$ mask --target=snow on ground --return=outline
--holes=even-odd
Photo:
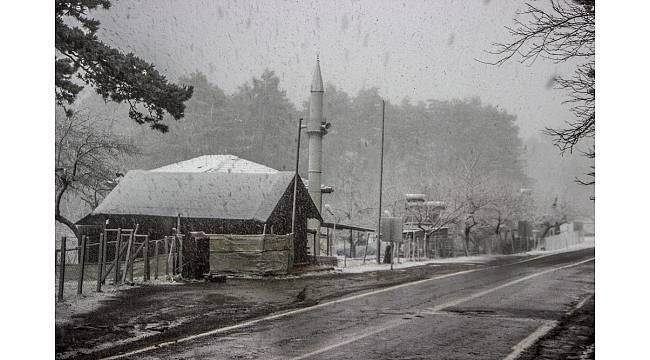
[[[77,281],[64,281],[64,301],[60,302],[56,299],[58,292],[58,285],[57,283],[55,298],[56,303],[55,310],[55,321],[56,325],[61,325],[72,321],[72,316],[91,312],[100,306],[102,301],[116,297],[120,289],[113,286],[103,286],[101,293],[95,292],[96,286],[96,281],[84,281],[83,286],[83,294],[77,296]]]
[[[500,258],[515,256],[528,255],[535,256],[559,253],[587,248],[594,247],[594,237],[586,238],[584,242],[562,249],[551,251],[536,250],[521,254],[507,255],[490,255],[468,256],[436,259],[416,260],[408,260],[400,259],[400,263],[393,263],[393,269],[403,269],[416,266],[429,265],[460,263],[465,264],[482,264]],[[352,259],[339,256],[337,271],[344,273],[360,273],[386,270],[390,270],[390,264],[376,264],[376,257],[366,258],[365,265],[362,259]]]
[[[143,328],[142,325],[139,327],[135,326],[131,337],[124,339],[115,341],[105,342],[93,347],[83,348],[79,348],[69,351],[56,354],[56,359],[68,359],[78,357],[81,355],[94,353],[103,350],[131,343],[161,332],[155,330],[150,330],[150,328]],[[189,320],[189,317],[183,317],[173,321],[165,322],[164,325],[169,328],[175,327]],[[153,327],[160,324],[155,323],[153,324],[147,324],[148,327]]]
[[[476,264],[481,264],[497,258],[497,256],[483,255],[485,256],[473,256],[437,259],[415,260],[407,260],[401,259],[393,264],[393,269],[403,269],[417,266],[443,264],[453,263]],[[364,264],[362,259],[344,259],[343,257],[339,257],[337,270],[344,273],[359,273],[386,270],[390,270],[390,264],[376,264],[376,258],[367,258],[365,264]]]
[[[570,251],[595,247],[595,237],[585,237],[585,240],[581,243],[573,245],[563,249],[554,250],[550,251],[542,250],[533,250],[525,253],[531,255],[542,255],[560,253]]]
[[[72,321],[72,316],[91,312],[98,308],[102,303],[118,296],[120,291],[128,289],[142,285],[143,284],[137,284],[133,286],[127,285],[114,286],[112,285],[102,285],[102,292],[96,292],[96,281],[83,281],[83,294],[77,295],[77,288],[78,284],[77,280],[64,281],[64,299],[62,303],[57,300],[58,292],[58,281],[55,288],[56,291],[55,296],[55,324],[58,326]],[[167,280],[163,277],[156,280],[152,280],[146,283],[146,285],[176,285],[184,283]]]

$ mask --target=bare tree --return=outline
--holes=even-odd
[[[564,201],[556,197],[550,207],[546,207],[538,209],[538,214],[535,221],[541,228],[539,239],[541,240],[548,236],[550,230],[568,222],[569,217],[572,212],[571,207]]]
[[[79,238],[77,229],[73,222],[61,213],[61,202],[65,195],[75,195],[92,208],[96,207],[101,199],[115,186],[120,157],[137,154],[137,149],[127,138],[114,134],[106,126],[106,122],[93,120],[88,114],[78,112],[66,112],[66,116],[58,113],[55,134],[55,177],[56,185],[55,220],[65,225]]]
[[[514,57],[519,57],[521,62],[531,64],[540,56],[556,62],[563,62],[571,60],[580,62],[573,76],[567,78],[557,77],[554,82],[555,87],[567,91],[568,99],[564,102],[571,104],[576,120],[567,122],[564,128],[546,128],[545,133],[553,137],[553,142],[563,154],[567,151],[572,153],[581,140],[595,137],[595,0],[550,0],[550,6],[536,6],[526,2],[524,11],[517,12],[520,19],[514,19],[515,26],[506,28],[514,40],[506,43],[493,43],[493,49],[487,52],[498,57],[495,62],[479,61],[494,65],[500,65]],[[575,179],[581,184],[594,185],[595,172],[592,166],[592,171],[587,174],[592,180]],[[595,157],[595,148],[591,146],[582,153],[591,158]]]
[[[462,187],[458,190],[459,201],[464,205],[463,210],[464,214],[463,225],[464,249],[466,256],[469,256],[469,245],[472,240],[472,230],[478,225],[484,226],[484,220],[482,217],[482,210],[491,204],[493,199],[490,195],[490,185],[495,182],[488,168],[482,161],[481,153],[473,149],[469,149],[469,151],[459,158],[459,173],[457,178]]]
[[[512,186],[504,185],[494,187],[491,196],[491,202],[481,210],[481,216],[487,228],[489,228],[492,235],[490,239],[496,238],[502,245],[505,239],[504,234],[507,238],[508,229],[514,228],[517,216],[518,199],[515,195]],[[492,243],[490,243],[490,249],[492,249]]]

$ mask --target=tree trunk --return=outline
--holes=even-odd
[[[469,256],[469,245],[471,228],[467,227],[465,229],[464,244],[464,248],[465,256]]]
[[[81,238],[81,237],[75,225],[72,221],[61,215],[60,210],[60,206],[62,199],[63,195],[67,189],[69,184],[65,182],[59,191],[56,196],[55,209],[55,220],[67,226],[73,233],[77,239],[78,242]]]
[[[426,232],[424,234],[424,251],[425,259],[428,259],[429,257],[429,238]]]

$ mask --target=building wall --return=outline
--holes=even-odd
[[[296,218],[294,242],[294,262],[298,264],[311,261],[312,257],[308,256],[307,245],[308,238],[307,235],[307,219],[310,217],[315,218],[317,214],[310,213],[310,203],[311,199],[309,194],[301,183],[298,187],[296,199]],[[273,228],[273,233],[283,235],[291,233],[292,214],[293,202],[293,181],[285,192],[273,211],[268,222]],[[269,225],[267,225],[267,230],[270,231]]]

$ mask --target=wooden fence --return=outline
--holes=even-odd
[[[98,233],[86,235],[82,235],[78,246],[68,247],[69,238],[61,237],[60,248],[56,250],[56,266],[58,266],[58,301],[63,301],[65,277],[77,279],[77,294],[83,294],[84,280],[96,280],[96,292],[102,292],[101,288],[110,277],[114,286],[126,283],[134,284],[134,276],[141,276],[143,282],[151,280],[152,271],[154,279],[158,279],[163,267],[166,278],[180,274],[183,262],[183,248],[182,235],[166,236],[162,239],[153,240],[147,235],[137,234],[138,226],[133,229],[103,229]],[[66,264],[69,252],[76,252],[78,260],[76,264]],[[90,256],[91,252],[97,255]]]

